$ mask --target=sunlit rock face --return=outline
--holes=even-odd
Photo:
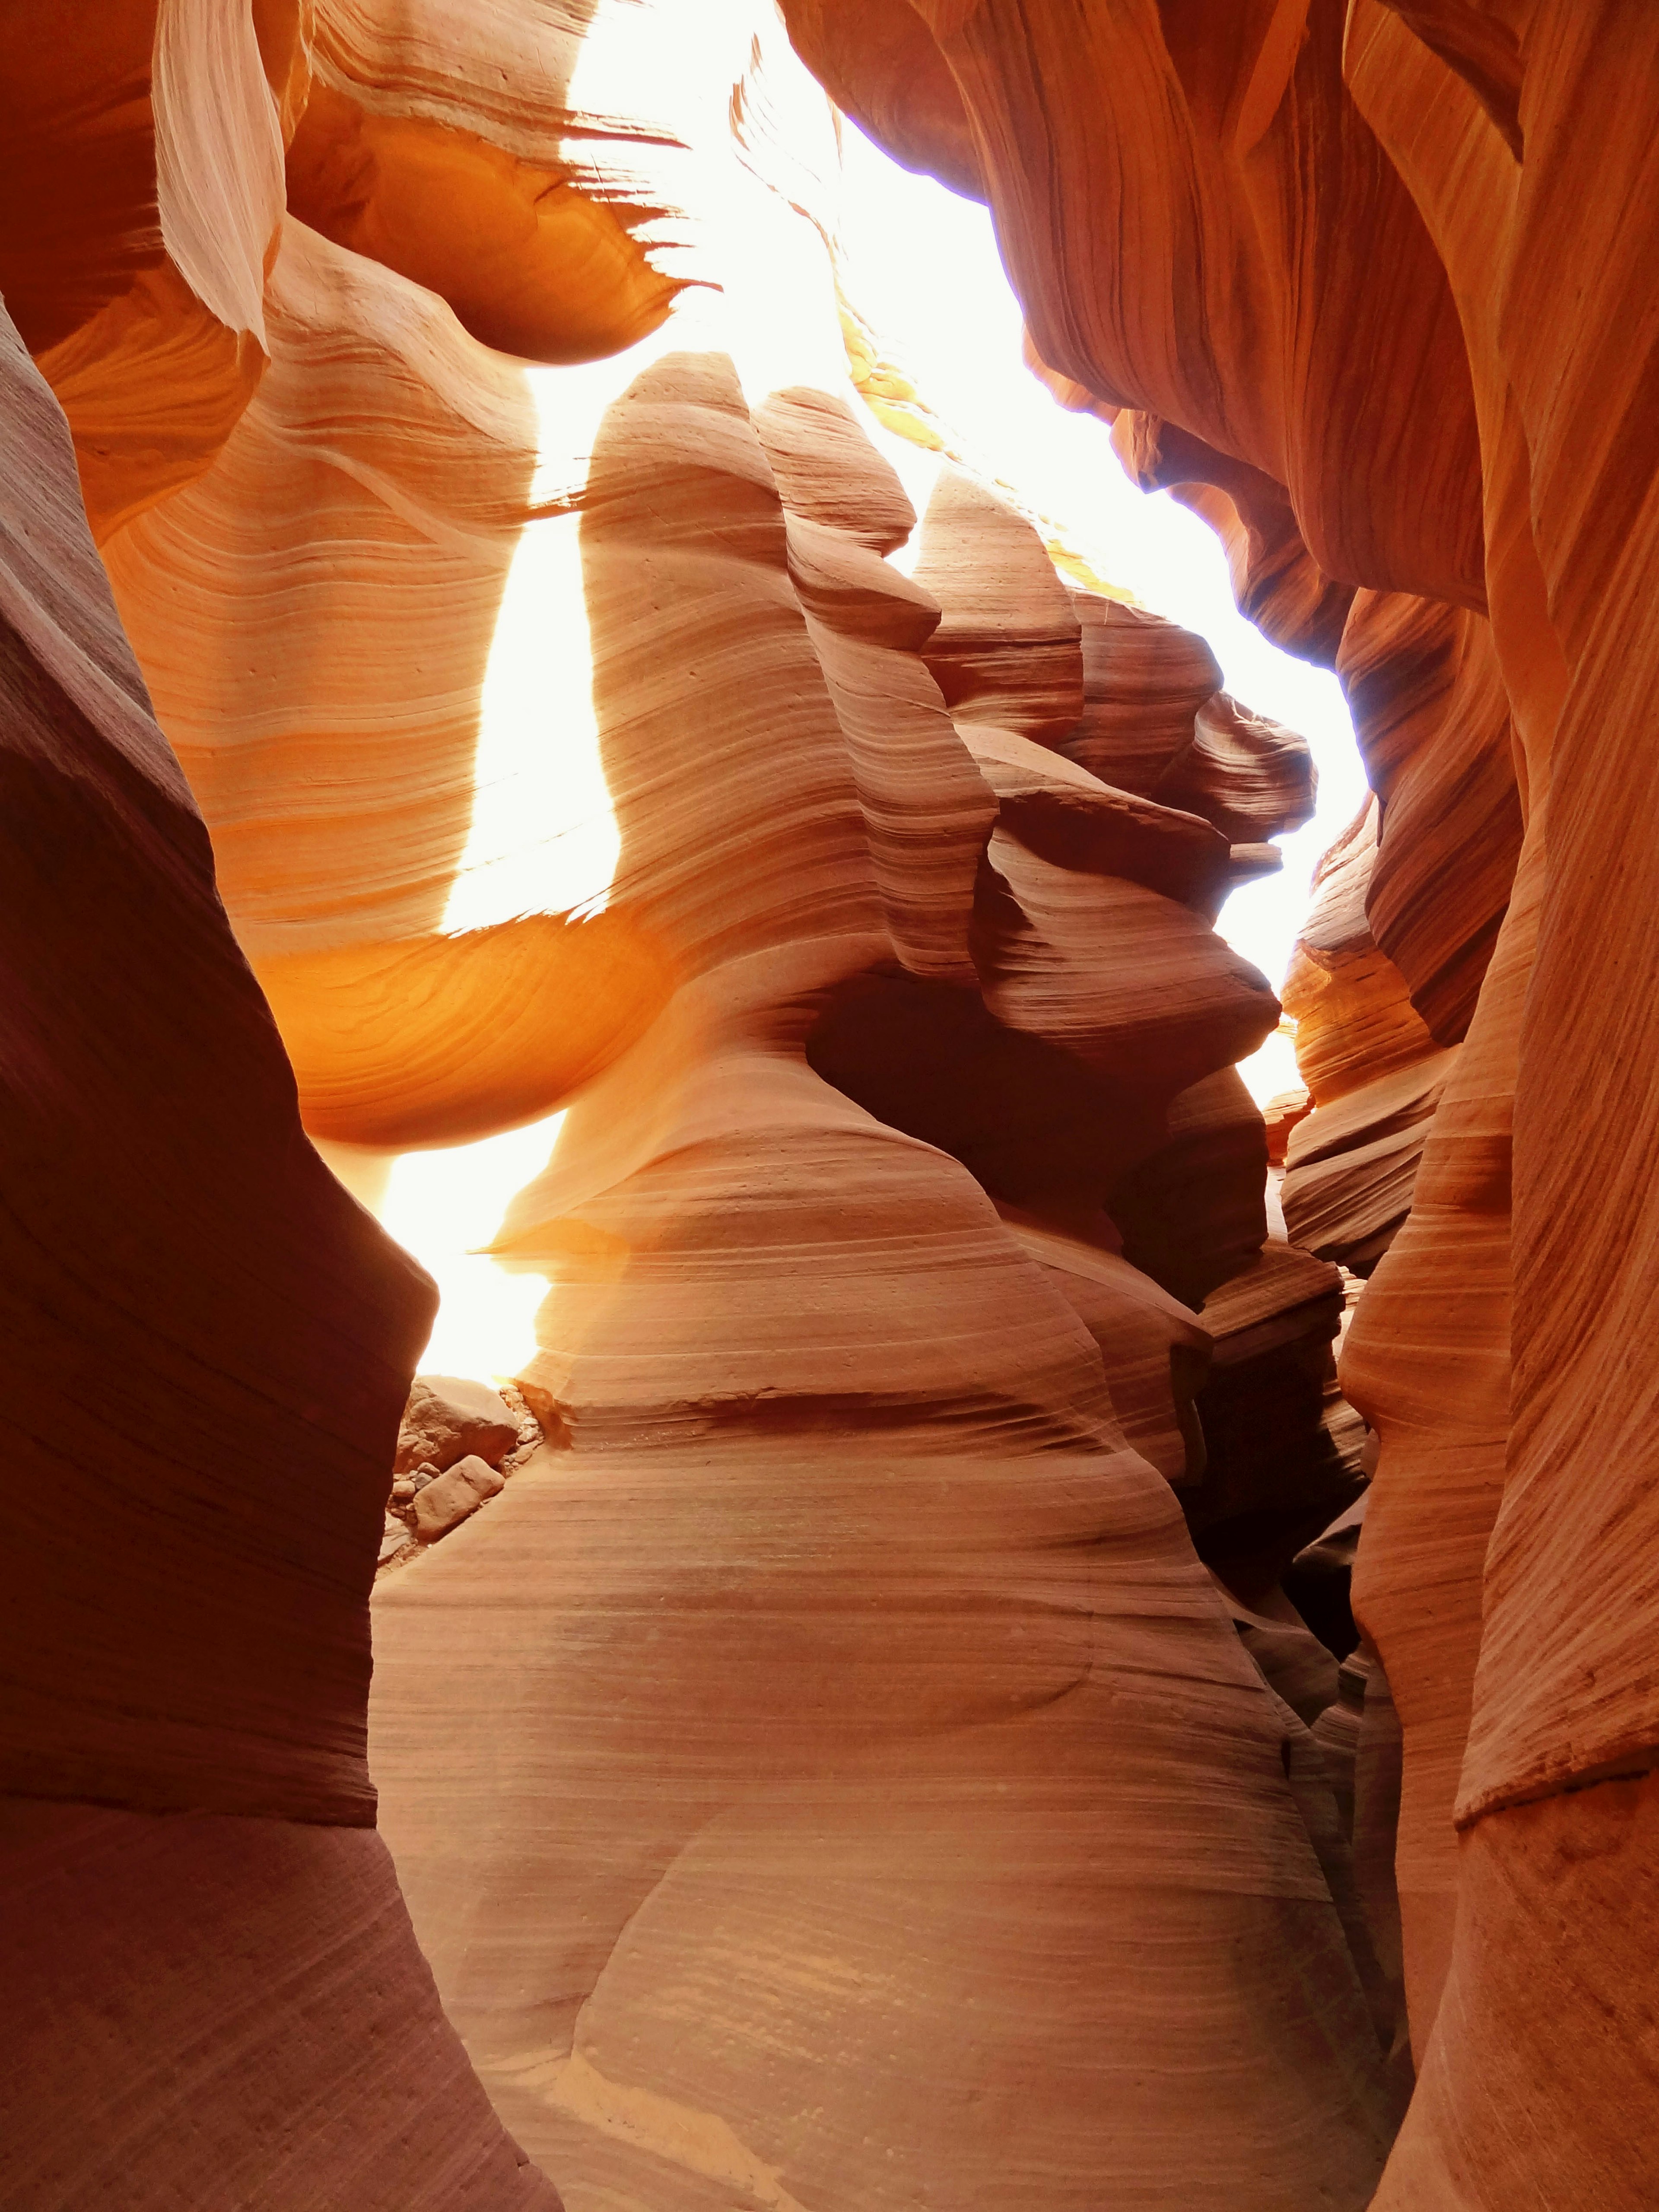
[[[1042,5],[1042,0],[787,0],[798,55],[901,158],[988,201],[1045,381],[1218,530],[1245,611],[1346,684],[1376,799],[1328,856],[1285,991],[1313,1109],[1287,1141],[1284,1243],[1266,1238],[1263,1130],[1232,1072],[1279,1010],[1209,925],[1310,799],[1304,748],[1223,693],[1206,647],[1133,605],[1067,586],[1013,505],[884,439],[847,376],[863,332],[836,243],[834,115],[759,5],[112,5],[27,14],[9,50],[0,281],[25,348],[6,352],[5,742],[15,757],[12,1330],[38,1401],[15,1482],[9,2015],[25,2024],[20,2203],[529,2204],[599,2206],[1354,2205],[1377,2187],[1408,2042],[1419,2079],[1378,2205],[1653,2203],[1652,1969],[1634,1911],[1653,1875],[1654,696],[1653,115],[1659,29],[1622,0]],[[363,1762],[367,1592],[429,1293],[318,1164],[301,1126],[366,1195],[485,1150],[497,1195],[460,1194],[481,1371],[515,1374],[547,1444],[473,1512],[431,1510],[380,1587],[372,1757],[400,1902]],[[1285,1610],[1280,1577],[1330,1514],[1347,1536],[1375,1455],[1353,1581],[1367,1696],[1340,1803],[1323,1781],[1333,1671]],[[1380,1456],[1334,1390],[1342,1265],[1368,1280],[1341,1360]]]
[[[1638,1913],[1653,1869],[1652,1518],[1656,1200],[1654,591],[1658,556],[1650,283],[1659,209],[1651,151],[1659,21],[1615,0],[1401,0],[1062,9],[1036,0],[915,0],[904,33],[860,48],[862,0],[784,0],[799,49],[898,155],[988,201],[1043,372],[1066,404],[1100,414],[1139,481],[1175,486],[1222,534],[1240,602],[1269,635],[1342,674],[1379,804],[1334,854],[1287,991],[1316,1110],[1292,1134],[1285,1197],[1292,1231],[1375,1273],[1348,1333],[1342,1373],[1382,1444],[1355,1574],[1355,1607],[1385,1669],[1404,1744],[1397,1866],[1417,2092],[1376,2202],[1382,2208],[1650,2203],[1659,2184],[1650,2133],[1628,2118],[1654,2110],[1652,1954]]]
[[[966,472],[884,441],[848,377],[833,112],[783,36],[749,3],[113,9],[24,44],[19,109],[46,173],[68,179],[50,252],[8,229],[7,282],[68,426],[20,355],[9,417],[40,428],[27,483],[63,542],[52,585],[8,617],[97,817],[42,848],[74,855],[76,966],[28,966],[28,927],[52,908],[19,875],[20,969],[52,1015],[11,1085],[43,1173],[11,1276],[70,1403],[111,1409],[70,1518],[43,1464],[30,1500],[14,1826],[27,1920],[15,1983],[47,2096],[26,2092],[21,2202],[573,2207],[1360,2206],[1374,2187],[1393,2117],[1391,2023],[1320,1759],[1304,1638],[1276,1676],[1234,1627],[1356,1482],[1328,1347],[1342,1303],[1327,1264],[1274,1242],[1264,1249],[1265,1136],[1233,1069],[1274,1027],[1267,983],[1213,933],[1231,884],[1271,865],[1269,841],[1308,818],[1304,746],[1222,692],[1199,641],[1122,602],[1063,584],[1029,521]],[[514,1371],[546,1445],[436,1464],[416,1539],[387,1564],[364,1765],[365,1600],[430,1293],[317,1161],[372,1196],[419,1146],[481,1146],[564,1115],[520,1188],[471,1231],[540,1304]],[[1295,1510],[1240,1534],[1281,1422],[1315,1477]]]

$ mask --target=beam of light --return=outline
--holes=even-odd
[[[494,1233],[514,1194],[544,1169],[565,1116],[561,1110],[534,1124],[459,1146],[394,1155],[320,1141],[316,1148],[341,1181],[434,1279],[442,1300],[431,1337],[416,1366],[422,1370],[502,1382],[526,1365],[536,1350],[533,1320],[549,1287],[542,1277],[510,1273],[475,1248]]]
[[[1006,277],[988,210],[896,166],[849,123],[844,125],[841,240],[849,292],[884,339],[890,341],[927,402],[962,435],[975,463],[1052,519],[1101,574],[1129,588],[1146,605],[1206,637],[1221,666],[1226,688],[1249,706],[1304,733],[1312,748],[1320,778],[1317,813],[1306,827],[1279,841],[1284,871],[1237,891],[1222,912],[1218,933],[1278,985],[1307,908],[1310,879],[1316,860],[1358,809],[1365,787],[1349,715],[1335,677],[1277,650],[1236,610],[1221,546],[1208,527],[1165,494],[1143,495],[1125,477],[1100,421],[1062,410],[1023,365],[1021,311]],[[1279,1035],[1241,1067],[1254,1094],[1261,1100],[1297,1081],[1289,1038]],[[878,428],[872,433],[922,500],[936,463]]]
[[[616,870],[619,843],[592,700],[592,653],[577,513],[555,512],[532,518],[520,529],[503,586],[481,690],[470,833],[455,872],[441,927],[449,935],[532,912],[596,911],[603,906]],[[538,471],[566,483],[579,476],[572,443],[591,444],[595,398],[584,410],[569,401],[595,380],[569,372],[526,369],[524,378],[538,422]]]

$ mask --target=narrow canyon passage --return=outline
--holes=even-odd
[[[431,2212],[1160,2212],[1638,2210],[1654,2203],[1652,1321],[1653,600],[1658,29],[1633,0],[100,0],[70,22],[25,3],[0,70],[0,756],[7,763],[7,1278],[20,1468],[5,1649],[0,2199],[16,2207]]]

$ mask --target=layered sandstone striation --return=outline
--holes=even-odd
[[[495,2106],[572,2204],[1094,2203],[1107,2172],[1141,2202],[1365,2202],[1392,2121],[1373,1967],[1324,1771],[1192,1547],[1197,1499],[1219,1496],[1200,1411],[1218,1334],[1262,1407],[1324,1436],[1331,1271],[1264,1242],[1262,1124],[1230,1069],[1279,1019],[1273,991],[1212,933],[1218,904],[1312,805],[1306,747],[1224,695],[1199,642],[1125,605],[1065,586],[1030,525],[966,471],[930,468],[912,500],[853,399],[836,286],[834,118],[764,10],[358,9],[296,16],[165,8],[108,104],[130,132],[90,240],[141,231],[152,186],[180,321],[238,364],[234,402],[190,394],[124,338],[139,281],[118,253],[29,335],[63,396],[119,614],[202,815],[241,965],[193,848],[210,959],[127,932],[108,973],[137,1054],[163,1017],[128,972],[190,978],[180,1036],[275,1085],[265,1103],[204,1080],[199,1138],[156,1108],[191,1200],[147,1189],[170,1275],[120,1310],[195,1316],[167,1399],[125,1385],[159,1470],[101,1503],[99,1541],[144,1571],[54,1632],[95,1674],[112,1623],[205,1705],[180,1735],[107,1729],[51,1792],[116,1806],[70,1838],[30,1832],[46,1901],[23,1985],[38,2017],[52,1928],[79,1914],[72,1989],[152,1989],[187,1898],[217,1972],[274,1985],[246,2064],[198,2095],[191,2157],[166,2177],[166,2138],[196,2079],[162,2036],[127,2092],[155,2120],[121,2186],[273,2202],[533,2203],[548,2190],[492,2118],[411,1949],[361,1767],[363,1599],[380,1542],[399,1561],[378,1594],[372,1752],[382,1823],[437,1990]],[[396,1431],[426,1295],[299,1138],[375,1150],[483,1138],[569,1103],[550,1164],[482,1236],[550,1287],[521,1389],[548,1445],[429,1377]],[[77,2062],[33,2121],[39,2202],[107,2194],[118,2131]],[[87,1905],[121,1840],[97,1822],[243,1818],[125,1903],[143,1932]],[[179,1547],[157,1504],[184,1466],[198,1520],[246,1569]],[[179,1967],[179,2048],[215,2050],[218,1983]],[[1268,1579],[1330,1515],[1318,1485],[1262,1547]],[[222,1396],[249,1364],[307,1431],[288,1436]],[[316,1469],[271,1526],[262,1454]],[[1270,1287],[1212,1328],[1199,1302],[1263,1267]],[[83,536],[75,592],[125,653]],[[199,1272],[203,1249],[258,1293],[255,1311]],[[191,1386],[215,1415],[188,1450]],[[1200,2072],[1202,2112],[1167,2086]]]
[[[1632,1352],[1653,1325],[1652,826],[1653,329],[1641,309],[1659,215],[1650,153],[1655,23],[1617,0],[1098,8],[1084,18],[1028,0],[912,8],[933,45],[912,107],[878,67],[864,87],[842,34],[863,11],[787,0],[799,47],[879,136],[896,100],[902,151],[990,204],[1039,365],[1066,404],[1101,415],[1141,482],[1176,486],[1223,536],[1241,604],[1273,637],[1343,674],[1379,808],[1334,857],[1286,1000],[1301,1015],[1314,1112],[1291,1135],[1286,1210],[1331,1253],[1377,1268],[1348,1334],[1343,1374],[1382,1443],[1354,1584],[1402,1732],[1398,1858],[1406,1989],[1421,2079],[1378,2205],[1509,2205],[1523,2195],[1636,2207],[1655,2193],[1651,2148],[1628,2126],[1656,2088],[1631,2030],[1653,2003],[1647,1948],[1632,1917],[1654,1785],[1644,1530],[1651,1501],[1651,1364]]]
[[[224,919],[202,821],[155,721],[87,529],[65,420],[9,324],[0,329],[0,380],[11,466],[0,500],[0,679],[9,803],[3,932],[10,1017],[1,1100],[9,1166],[6,1327],[15,1399],[0,1852],[9,1905],[0,1958],[10,2051],[3,2103],[7,2202],[21,2209],[174,2203],[555,2207],[557,2197],[503,2132],[441,2008],[375,1823],[364,1749],[372,1550],[405,1376],[431,1316],[430,1285],[342,1191],[305,1140],[276,1030]],[[387,2064],[391,2051],[422,2053],[419,2069]]]
[[[1440,1047],[1413,1004],[1404,975],[1376,942],[1367,907],[1381,858],[1376,830],[1380,804],[1375,795],[1319,864],[1310,912],[1298,939],[1283,988],[1285,1011],[1295,1020],[1297,1058],[1312,1111],[1287,1132],[1281,1197],[1288,1234],[1315,1253],[1367,1277],[1372,1273],[1410,1212],[1418,1169],[1431,1121],[1458,1057],[1460,1046]]]
[[[15,785],[3,957],[13,988],[11,1330],[43,1417],[26,1429],[6,1717],[7,2009],[22,2034],[9,2203],[552,2206],[779,2208],[1413,2206],[1652,2201],[1650,1976],[1632,1906],[1651,1873],[1652,1015],[1653,166],[1641,95],[1659,33],[1623,0],[1122,4],[812,0],[702,3],[159,5],[25,14],[9,58],[0,387],[14,465],[0,498],[3,738]],[[1074,577],[886,377],[836,239],[836,117],[807,71],[899,158],[988,202],[1043,380],[1218,532],[1244,611],[1346,685],[1374,798],[1325,861],[1285,988],[1310,1110],[1280,1115],[1286,1240],[1267,1235],[1267,1131],[1233,1068],[1278,1023],[1279,1000],[1212,925],[1313,803],[1306,745],[1226,694],[1203,641]],[[301,1132],[389,1166],[410,1146],[475,1144],[567,1108],[550,1159],[476,1239],[548,1292],[508,1398],[415,1368],[432,1292],[328,1173]]]
[[[1102,1201],[1114,1170],[1158,1143],[1160,1105],[1272,1024],[1274,1002],[1186,906],[995,821],[967,830],[954,966],[906,956],[874,837],[939,799],[936,780],[872,781],[832,637],[909,638],[914,688],[933,647],[958,699],[922,689],[935,752],[1086,797],[1093,781],[1024,732],[1060,733],[1082,705],[1082,647],[1064,591],[1006,513],[975,542],[985,495],[950,481],[928,510],[913,583],[854,555],[895,501],[866,450],[866,507],[826,443],[814,487],[768,471],[732,357],[671,352],[635,374],[601,426],[582,520],[596,696],[622,842],[617,878],[647,899],[685,977],[659,1022],[572,1105],[549,1171],[518,1198],[494,1249],[552,1281],[525,1395],[566,1448],[385,1593],[378,1619],[377,1758],[400,1865],[448,2002],[503,2111],[576,2203],[722,2201],[766,2188],[787,2203],[902,2203],[924,2189],[972,2203],[1012,2185],[1082,2206],[1109,2165],[1153,2197],[1208,2186],[1267,2203],[1267,2163],[1363,2202],[1386,2124],[1376,2040],[1317,1849],[1285,1782],[1284,1724],[1194,1559],[1165,1473],[1128,1445],[1110,1384],[1172,1474],[1187,1469],[1172,1351],[1205,1346],[1197,1322],[1115,1255]],[[1147,2036],[1205,2064],[1216,2100],[1197,2132],[1143,2068]],[[1242,1969],[1197,2014],[1180,1994],[1224,1927]],[[1023,1130],[1000,1131],[990,1109],[1026,1069],[1054,1072]],[[1110,930],[1163,969],[1169,1021],[1152,1020],[1139,964],[1104,960]],[[1164,1951],[1151,2030],[1130,1998],[1146,1946]],[[693,669],[710,743],[678,744]],[[447,1905],[461,1881],[478,1899],[465,1924]]]

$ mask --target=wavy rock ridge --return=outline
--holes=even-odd
[[[990,202],[1042,375],[1219,531],[1245,611],[1346,684],[1376,800],[1328,862],[1286,992],[1313,1109],[1289,1135],[1283,1241],[1267,1238],[1263,1125],[1234,1073],[1279,1008],[1210,925],[1312,803],[1306,746],[1226,696],[1201,641],[1060,574],[1031,526],[966,470],[927,464],[878,431],[836,244],[836,119],[767,7],[161,3],[27,21],[12,63],[15,176],[55,182],[44,225],[9,185],[0,279],[17,325],[4,398],[23,465],[3,526],[19,846],[9,968],[26,1010],[3,1094],[21,1162],[10,1275],[42,1401],[104,1409],[64,1464],[33,1427],[8,1715],[8,1851],[30,1899],[6,1972],[26,2033],[9,2203],[533,2205],[712,2208],[1327,2203],[1647,2203],[1645,1984],[1626,1938],[1650,1820],[1641,1662],[1644,1094],[1645,324],[1628,310],[1650,232],[1632,76],[1653,40],[1620,8],[1306,6],[786,5],[798,53],[896,155]],[[550,1288],[519,1384],[547,1443],[391,1567],[377,1591],[367,1781],[368,1594],[430,1291],[339,1189],[300,1133],[374,1157],[485,1138],[568,1106],[550,1162],[479,1239]],[[1352,1553],[1363,1517],[1344,1674],[1283,1595]],[[1593,1069],[1611,1152],[1563,1144]],[[1615,821],[1587,757],[1604,727],[1625,747]],[[1586,124],[1620,187],[1576,178]],[[1551,306],[1592,267],[1589,319]],[[1609,836],[1622,896],[1595,903]]]
[[[1647,1630],[1650,1363],[1631,1352],[1653,1320],[1651,1017],[1650,726],[1655,448],[1650,319],[1632,312],[1656,247],[1650,87],[1656,29],[1641,10],[1531,0],[1048,9],[1036,0],[911,7],[900,75],[855,1],[787,0],[794,40],[842,101],[900,157],[989,201],[1039,363],[1066,404],[1099,413],[1140,482],[1173,485],[1223,536],[1241,605],[1277,641],[1335,666],[1346,684],[1376,804],[1334,856],[1286,993],[1315,1111],[1292,1132],[1284,1199],[1292,1231],[1374,1275],[1348,1333],[1342,1375],[1382,1442],[1355,1576],[1355,1606],[1386,1670],[1404,1741],[1397,1861],[1411,2034],[1422,2076],[1377,2205],[1645,2204],[1656,2186],[1651,2149],[1627,2124],[1655,2106],[1650,2062],[1634,2056],[1654,1991],[1633,1910],[1654,1815]]]

